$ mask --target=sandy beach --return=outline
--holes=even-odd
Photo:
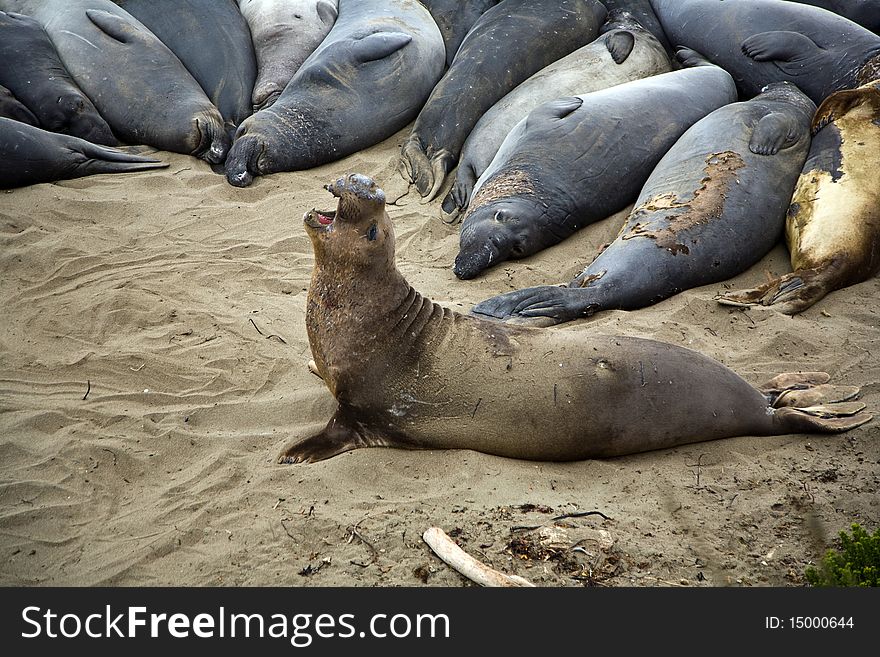
[[[301,223],[304,210],[335,205],[322,185],[349,171],[371,175],[386,191],[397,236],[397,264],[417,290],[463,313],[480,300],[509,289],[570,280],[616,233],[626,213],[620,213],[529,259],[502,264],[475,281],[458,281],[450,270],[458,245],[458,228],[440,221],[440,200],[424,205],[396,172],[397,154],[409,127],[377,146],[318,169],[262,177],[246,190],[232,187],[201,160],[160,151],[169,169],[125,175],[91,177],[0,192],[0,305],[0,585],[471,586],[436,557],[420,538],[427,527],[440,526],[477,559],[543,586],[801,586],[805,566],[815,563],[840,530],[857,521],[872,532],[880,523],[880,419],[841,435],[747,436],[614,459],[563,463],[517,461],[468,451],[357,450],[317,464],[286,466],[275,463],[283,446],[324,426],[336,406],[331,394],[306,368],[310,355],[303,314],[314,257]],[[725,284],[705,286],[636,312],[610,312],[549,330],[610,332],[654,338],[702,351],[756,384],[782,371],[828,371],[834,383],[860,386],[869,411],[880,415],[880,282],[877,278],[833,294],[797,317],[770,310],[720,307],[712,297],[726,286],[745,287],[790,270],[786,248],[781,243],[755,267]],[[637,419],[638,407],[619,410]]]

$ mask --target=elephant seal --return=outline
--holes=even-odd
[[[214,163],[222,162],[228,149],[229,139],[219,112],[180,61],[156,36],[129,14],[109,0],[0,0],[0,8],[12,9],[31,15],[42,24],[52,40],[64,65],[78,85],[90,99],[117,136],[126,143],[150,145],[160,149],[193,155]]]
[[[623,11],[631,14],[640,25],[654,36],[662,45],[669,55],[673,54],[674,50],[667,37],[651,5],[650,0],[601,0],[610,13]]]
[[[474,184],[488,167],[510,130],[542,102],[563,96],[587,93],[635,80],[670,71],[672,64],[662,45],[651,33],[642,28],[632,15],[625,12],[615,11],[609,13],[600,37],[541,70],[516,87],[497,102],[481,117],[464,143],[452,188],[443,202],[442,211],[453,218],[468,205]]]
[[[585,226],[614,214],[633,202],[659,160],[691,125],[716,109],[736,100],[736,88],[729,74],[717,66],[707,64],[641,79],[584,95],[558,99],[539,106],[509,134],[489,168],[479,180],[460,230],[460,249],[452,271],[461,279],[471,279],[487,268],[509,259],[526,257],[559,242]]]
[[[801,4],[807,4],[823,8],[859,24],[875,33],[880,33],[880,3],[876,0],[791,0]]]
[[[40,121],[19,101],[15,97],[7,88],[0,85],[0,117],[8,118],[34,126],[38,126]]]
[[[852,90],[839,91],[824,101],[817,112],[814,124],[816,131],[808,157],[796,187],[786,221],[786,240],[789,248],[793,272],[750,290],[725,293],[716,298],[725,305],[766,305],[788,314],[797,314],[807,309],[833,291],[864,281],[880,272],[880,185],[877,180],[880,169],[880,80]]]
[[[858,86],[873,79],[880,70],[880,36],[846,19],[817,7],[780,0],[650,0],[668,36],[673,42],[698,51],[731,73],[744,97],[749,98],[757,94],[763,86],[773,82],[786,81],[794,83],[818,105],[832,92]]]
[[[256,55],[258,71],[252,94],[252,103],[254,110],[264,109],[274,103],[302,64],[322,42],[333,26],[338,14],[338,0],[238,0],[239,9],[249,26]]]
[[[441,34],[429,12],[422,4],[408,0],[340,0],[338,19],[329,34],[293,77],[275,103],[251,116],[240,126],[226,162],[226,176],[230,184],[241,187],[251,184],[254,176],[277,172],[307,169],[336,160],[379,142],[400,130],[414,118],[442,73],[445,52]]]
[[[475,305],[473,313],[501,319],[541,318],[543,324],[558,323],[581,318],[606,309],[630,310],[650,305],[684,290],[730,278],[752,266],[776,244],[781,236],[791,195],[809,150],[811,121],[816,108],[813,102],[791,83],[774,83],[752,100],[723,106],[691,126],[663,157],[649,177],[617,238],[580,274],[566,287],[541,286],[503,294]]]
[[[72,136],[51,132],[7,118],[0,118],[0,188],[5,189],[102,173],[120,173],[167,167],[168,164],[155,159],[129,154],[117,149],[100,146]]]
[[[422,0],[423,4],[427,7],[435,20],[442,34],[446,48],[446,56],[447,66],[451,66],[453,60],[464,38],[479,18],[489,9],[497,4],[501,0]]]
[[[31,17],[19,14],[0,12],[0,61],[4,62],[0,70],[0,84],[8,88],[22,104],[26,106],[37,119],[37,125],[49,131],[72,135],[99,144],[116,145],[118,141],[91,101],[76,84],[64,66],[49,36],[38,21]]]
[[[241,13],[231,0],[118,0],[114,2],[132,15],[158,37],[181,61],[222,115],[228,130],[232,132],[252,111],[251,97],[256,77],[256,60],[248,26]]]
[[[326,186],[339,199],[336,211],[309,211],[303,219],[315,253],[315,266],[308,294],[306,324],[315,367],[340,406],[323,431],[287,448],[278,459],[284,463],[315,462],[361,446],[436,449],[470,449],[506,457],[560,461],[620,455],[733,436],[845,431],[870,420],[863,403],[841,401],[856,396],[859,388],[827,386],[828,374],[816,373],[781,375],[757,389],[722,364],[692,350],[647,339],[512,326],[461,315],[430,301],[411,287],[395,266],[393,227],[385,209],[385,195],[370,178],[355,173]]]
[[[481,15],[464,39],[449,69],[434,89],[415,121],[411,134],[402,147],[400,166],[404,177],[414,184],[422,197],[431,200],[438,194],[447,174],[456,163],[465,140],[482,115],[509,91],[539,70],[595,39],[607,13],[605,7],[597,0],[505,0]]]

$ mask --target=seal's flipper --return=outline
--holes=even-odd
[[[604,43],[612,58],[616,64],[622,64],[629,56],[634,48],[635,38],[632,33],[624,30],[619,30],[608,34],[605,38]]]
[[[131,21],[112,13],[103,10],[95,9],[87,9],[86,14],[90,21],[100,30],[115,40],[125,44],[137,39],[143,38],[142,31]]]
[[[826,384],[823,384],[801,390],[795,389],[785,391],[778,395],[772,404],[775,408],[790,407],[800,408],[830,404],[849,401],[857,397],[860,391],[860,387]]]
[[[81,141],[76,148],[86,159],[76,165],[77,171],[85,175],[90,175],[102,173],[116,173],[140,171],[168,167],[169,164],[152,158],[129,154],[119,150]]]
[[[756,388],[764,394],[775,397],[789,390],[802,390],[816,386],[827,384],[831,377],[828,373],[822,372],[790,372],[777,375]]]
[[[760,119],[753,129],[749,144],[749,148],[752,153],[763,155],[774,155],[780,151],[792,145],[798,141],[798,126],[796,120],[790,115],[772,112]]]
[[[817,269],[804,269],[787,274],[768,283],[747,290],[726,292],[715,297],[716,301],[723,305],[745,307],[760,305],[771,306],[783,314],[794,315],[809,308],[836,288],[828,283],[828,273]]]
[[[382,59],[401,49],[412,41],[412,36],[401,32],[377,32],[352,42],[352,54],[356,61],[363,63]]]
[[[311,463],[327,459],[350,450],[362,447],[370,446],[361,434],[356,424],[348,419],[348,414],[340,407],[322,431],[285,449],[278,457],[278,463],[283,464]]]
[[[742,52],[750,58],[760,62],[768,61],[791,62],[801,61],[811,58],[823,51],[812,39],[798,32],[786,31],[769,31],[750,36],[743,41],[741,45]]]
[[[419,193],[427,201],[433,200],[439,192],[447,173],[452,169],[455,163],[455,158],[448,150],[442,149],[429,155],[417,134],[413,132],[402,147],[399,169],[404,177],[409,174],[409,182],[414,183]]]
[[[675,59],[684,66],[688,68],[702,66],[713,66],[715,65],[703,55],[695,50],[681,46],[676,47]]]
[[[847,402],[849,403],[833,404],[803,408],[797,408],[785,407],[774,411],[774,420],[780,424],[784,433],[837,433],[844,432],[862,425],[873,419],[871,414],[864,412],[865,404]]]
[[[450,191],[444,200],[442,205],[442,209],[445,214],[449,216],[449,220],[443,219],[448,223],[453,223],[466,208],[469,205],[474,186],[478,177],[472,166],[468,164],[458,167],[455,180]]]
[[[526,119],[526,129],[530,120],[542,122],[548,119],[555,119],[559,120],[563,119],[581,107],[584,102],[582,98],[575,96],[566,96],[545,103],[532,111]]]
[[[471,312],[472,314],[505,320],[544,318],[543,325],[549,325],[546,320],[552,320],[552,324],[565,322],[592,315],[598,308],[596,304],[586,303],[583,294],[571,288],[556,286],[537,286],[507,293],[488,299],[475,305]]]
[[[316,10],[319,17],[325,25],[333,26],[338,16],[338,9],[336,5],[328,0],[319,0],[316,6]]]

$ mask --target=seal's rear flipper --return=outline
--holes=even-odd
[[[845,402],[802,408],[785,407],[774,411],[774,419],[780,423],[786,433],[839,433],[855,428],[870,421],[874,416],[864,412],[865,404],[853,402]]]
[[[322,431],[285,449],[278,458],[278,463],[283,464],[311,463],[327,459],[356,448],[372,446],[364,437],[356,423],[348,419],[348,414],[340,407]]]
[[[831,378],[829,374],[824,372],[791,372],[779,374],[768,381],[757,387],[763,394],[777,396],[784,392],[794,390],[802,390],[816,386],[826,384]]]
[[[784,391],[776,397],[772,404],[775,408],[792,407],[800,408],[830,404],[848,401],[857,397],[860,391],[860,387],[837,385],[824,384],[802,390],[796,389]]]
[[[802,312],[820,300],[835,288],[828,284],[827,273],[817,269],[803,269],[785,275],[773,281],[747,290],[727,292],[718,295],[714,298],[722,305],[745,307],[760,305],[773,307],[781,313],[792,315]]]
[[[440,191],[446,176],[455,164],[456,159],[448,150],[444,149],[431,153],[429,148],[424,147],[418,135],[414,132],[402,146],[400,169],[405,178],[407,173],[410,182],[414,183],[420,195],[427,201],[433,200]]]
[[[116,173],[140,171],[168,167],[169,164],[156,159],[130,154],[117,149],[101,146],[84,141],[77,140],[78,150],[86,159],[82,162],[77,164],[77,172],[83,175],[89,175],[103,173]]]

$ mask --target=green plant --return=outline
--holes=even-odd
[[[842,530],[839,534],[841,547],[839,551],[832,549],[827,551],[818,568],[806,567],[805,576],[811,586],[832,586],[845,587],[860,586],[873,587],[880,586],[880,527],[872,534],[867,533],[859,524],[855,523],[852,526],[852,537]]]

